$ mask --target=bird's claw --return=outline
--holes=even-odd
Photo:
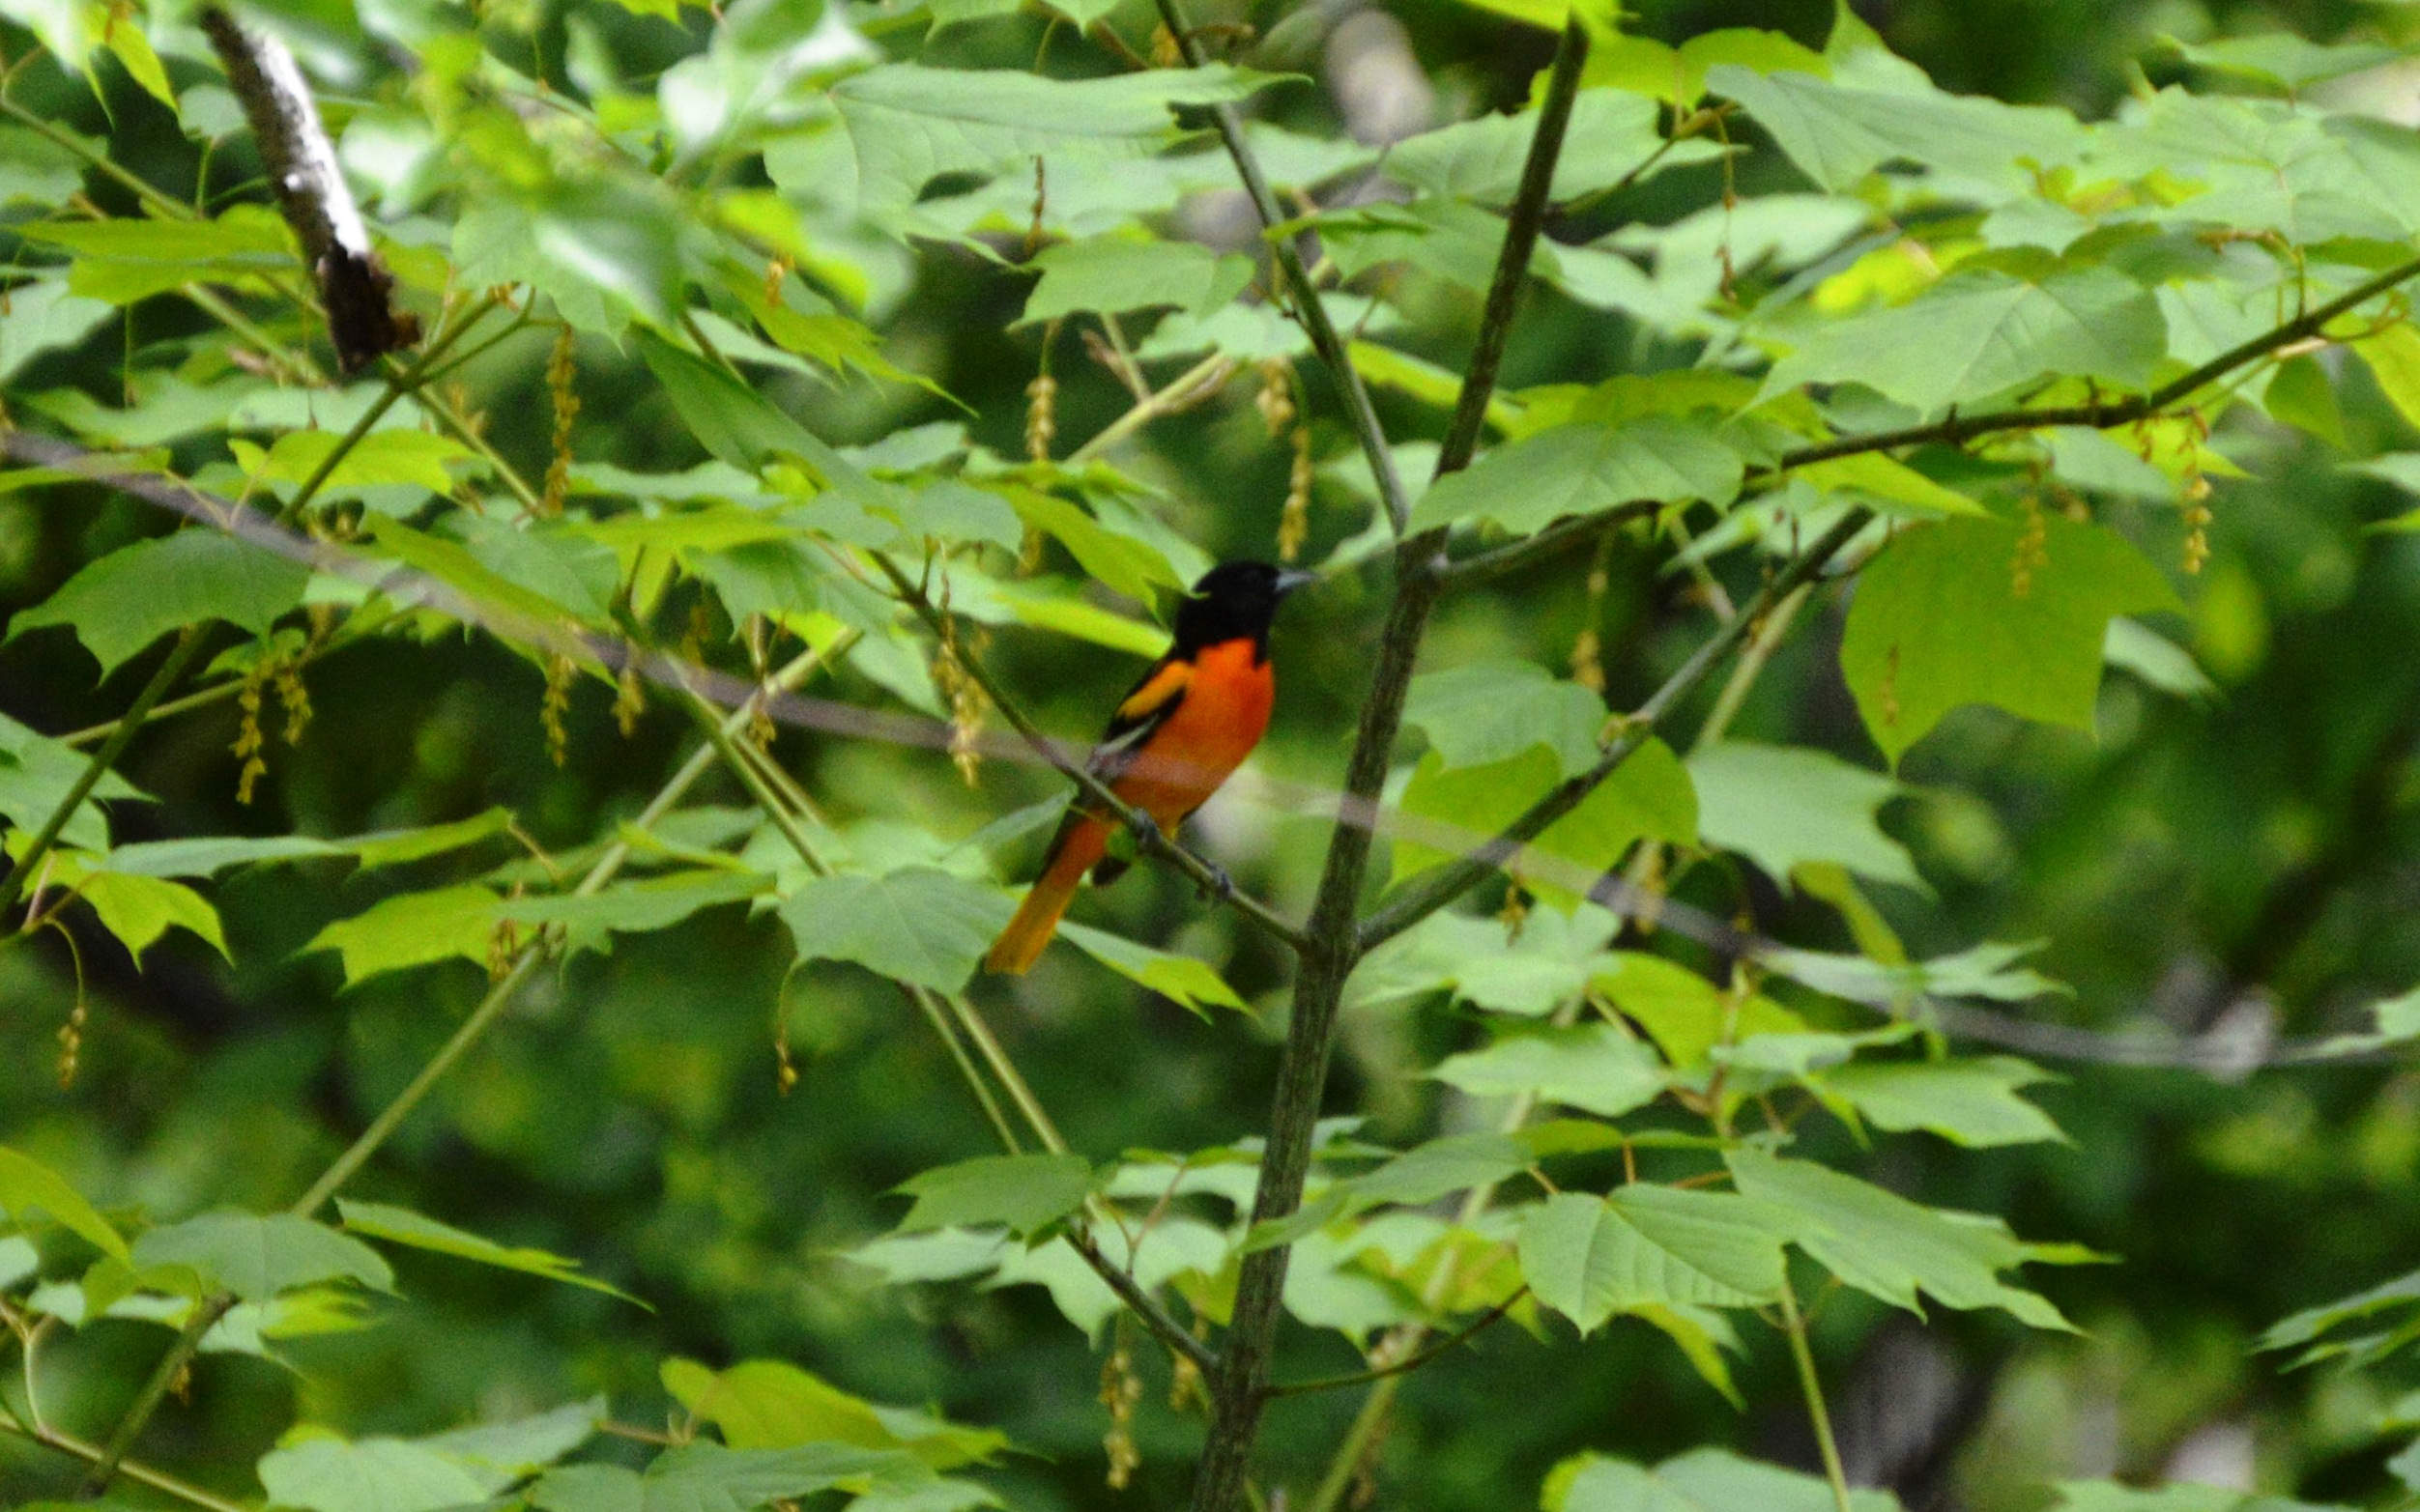
[[[1140,850],[1154,850],[1165,842],[1166,837],[1152,815],[1140,809],[1133,809],[1128,813],[1127,824]]]
[[[1231,902],[1235,895],[1234,884],[1224,869],[1213,863],[1203,863],[1209,874],[1207,880],[1201,886],[1202,895],[1206,898],[1213,898],[1222,902]]]

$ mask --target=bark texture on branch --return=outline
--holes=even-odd
[[[216,52],[257,141],[258,149],[283,215],[296,234],[318,289],[341,371],[351,376],[386,354],[408,349],[421,338],[418,318],[393,306],[393,276],[376,254],[307,87],[290,51],[275,38],[243,28],[225,10],[213,5],[201,11],[198,20]]]

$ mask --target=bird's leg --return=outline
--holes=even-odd
[[[1202,862],[1209,873],[1209,880],[1200,887],[1201,896],[1206,899],[1214,898],[1223,902],[1231,902],[1235,896],[1234,884],[1224,869],[1216,863]]]
[[[1135,838],[1138,851],[1147,852],[1164,847],[1167,843],[1167,837],[1155,819],[1147,811],[1138,807],[1127,812],[1127,826]]]

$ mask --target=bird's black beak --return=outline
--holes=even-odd
[[[1281,570],[1276,576],[1274,584],[1274,595],[1282,600],[1295,591],[1314,585],[1320,581],[1320,575],[1314,572],[1294,570]]]

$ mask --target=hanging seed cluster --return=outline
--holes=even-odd
[[[558,652],[550,655],[545,667],[545,685],[540,713],[548,756],[559,769],[566,765],[568,740],[566,719],[575,669],[568,655]]]
[[[567,497],[572,430],[582,406],[573,386],[576,374],[573,331],[567,324],[557,335],[544,377],[552,405],[553,426],[550,459],[542,486],[539,513],[548,518],[560,516]]]
[[[2030,596],[2036,572],[2048,562],[2047,540],[2047,516],[2038,495],[2029,493],[2024,503],[2024,519],[2012,556],[2010,590],[2012,597],[2023,599]]]
[[[1112,1490],[1125,1490],[1141,1460],[1133,1436],[1133,1417],[1142,1393],[1142,1383],[1135,1371],[1125,1329],[1121,1328],[1103,1369],[1099,1400],[1109,1411],[1110,1426],[1103,1441],[1108,1462],[1106,1484]]]

